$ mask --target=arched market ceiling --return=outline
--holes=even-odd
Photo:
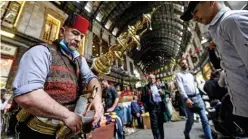
[[[150,1],[106,1],[63,1],[59,2],[54,2],[52,3],[67,13],[74,11],[79,13],[91,21],[94,19],[98,22],[111,33],[117,37],[123,32],[127,30],[127,26],[134,24],[141,19],[142,14],[148,13],[155,7],[162,6],[152,15],[152,29],[144,33],[140,40],[141,46],[139,50],[135,48],[131,50],[128,54],[134,60],[136,65],[140,66],[141,70],[144,72],[149,72],[157,69],[164,65],[169,64],[172,59],[176,59],[181,56],[191,38],[191,30],[194,25],[190,22],[183,22],[180,18],[180,16],[184,10],[188,3],[189,2],[183,1],[160,1],[156,2]]]

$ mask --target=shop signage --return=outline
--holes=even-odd
[[[103,79],[115,82],[118,81],[113,77],[107,76],[103,76],[102,79]]]
[[[7,55],[14,56],[16,53],[17,47],[12,46],[2,43],[1,46],[1,54],[6,54]]]
[[[129,82],[125,81],[122,82],[126,85],[129,85]]]

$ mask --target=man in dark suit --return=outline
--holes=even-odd
[[[162,100],[165,96],[162,91],[162,90],[157,87],[156,82],[155,76],[151,74],[148,78],[149,83],[143,88],[142,93],[141,99],[144,104],[145,110],[147,112],[149,112],[152,131],[154,138],[155,139],[164,139],[164,132],[163,125],[164,121],[163,118],[163,114],[165,107],[165,105]]]

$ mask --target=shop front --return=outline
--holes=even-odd
[[[209,62],[205,64],[202,69],[202,73],[203,77],[205,80],[209,80],[211,75],[212,69],[212,67],[210,63]]]
[[[100,78],[98,79],[103,80],[107,80],[110,85],[114,86],[117,80],[115,79],[117,78],[107,75],[102,75],[98,77]]]
[[[196,76],[195,76],[198,88],[202,90],[200,91],[203,91],[203,89],[206,79],[205,79],[202,71],[200,71],[196,73]],[[210,74],[211,74],[211,73],[210,72]]]
[[[200,71],[196,73],[196,80],[198,84],[203,81],[205,81],[204,77],[202,73],[202,71]]]
[[[123,81],[124,90],[129,90],[130,88],[130,82],[129,82],[126,80]]]
[[[8,79],[12,77],[9,73],[10,73],[12,66],[16,56],[17,51],[17,47],[15,46],[3,43],[1,43],[1,57],[0,61],[1,67],[1,80],[0,85],[1,89],[6,88],[7,88],[7,85]]]

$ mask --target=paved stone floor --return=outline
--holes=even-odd
[[[184,130],[185,122],[187,121],[179,121],[177,122],[165,123],[164,126],[165,139],[184,139],[183,130]],[[138,131],[126,137],[126,139],[153,139],[152,132],[150,129],[139,129]],[[203,132],[201,126],[201,122],[197,123],[194,123],[192,130],[190,134],[191,135],[191,139],[204,139],[203,134]]]

